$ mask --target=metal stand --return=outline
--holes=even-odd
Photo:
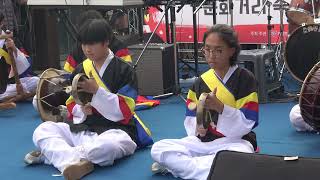
[[[176,26],[175,7],[175,2],[172,0],[170,0],[167,4],[162,16],[156,27],[149,38],[145,45],[136,62],[133,67],[135,69],[140,61],[145,51],[154,35],[157,30],[163,19],[166,15],[169,9],[170,9],[171,21],[170,25],[172,34],[171,35],[171,41],[174,47],[174,57],[175,83],[174,91],[173,93],[169,93],[164,95],[160,95],[161,97],[164,96],[169,96],[175,94],[180,95],[179,75],[178,73],[177,54],[176,34]],[[185,100],[184,97],[183,100]]]
[[[213,21],[213,25],[215,25],[217,23],[216,18],[216,0],[214,0],[212,4],[213,12],[213,17],[212,15]]]
[[[197,13],[200,9],[205,4],[207,0],[203,0],[197,8],[196,3],[192,4],[193,10],[193,22],[194,40],[194,51],[195,69],[195,73],[197,77],[199,76],[198,67],[198,37],[197,20]],[[213,0],[213,25],[216,24],[216,0]]]
[[[283,54],[284,42],[285,44],[284,40],[284,36],[283,34],[284,32],[284,27],[283,18],[284,12],[283,14],[284,8],[283,1],[280,1],[280,43],[278,49],[276,50],[281,52],[278,52],[278,56],[276,57],[278,57],[277,62],[278,60],[277,64],[280,64],[278,63],[283,62],[282,66],[279,73],[279,81],[281,81],[283,75],[284,67],[285,69],[285,64],[283,60]]]
[[[166,33],[166,39],[168,44],[170,44],[171,43],[170,38],[170,33],[169,18],[169,8],[166,8],[165,13],[165,19]]]
[[[267,0],[266,3],[267,1],[268,11],[268,17],[267,15],[268,19],[268,23],[267,27],[268,31],[268,48],[271,49],[271,31],[273,27],[273,25],[271,25],[271,21],[272,17],[270,14],[271,14],[270,11],[271,2],[270,2]]]
[[[193,23],[194,39],[194,52],[195,68],[195,73],[197,77],[199,76],[198,71],[198,48],[199,50],[198,45],[198,36],[197,21],[197,14],[194,13],[193,16]],[[194,4],[193,6],[193,10],[196,10],[196,6]]]
[[[272,3],[270,1],[266,0],[263,5],[258,15],[259,16],[265,7],[266,6],[268,6],[268,14],[267,18],[268,22],[267,28],[268,32],[268,49],[271,49],[271,31],[274,26],[272,24],[271,26],[271,21],[272,17],[270,11],[270,7]]]
[[[166,15],[166,13],[170,7],[170,4],[173,3],[173,0],[169,1],[163,14],[161,18],[155,28],[148,40],[145,45],[136,62],[133,67],[135,69],[140,61],[142,56],[143,56],[144,53],[149,44],[155,33],[159,27],[163,19]]]
[[[177,50],[176,33],[176,24],[175,5],[173,4],[172,3],[170,8],[171,18],[171,26],[172,38],[172,42],[174,49],[174,60],[175,78],[175,92],[176,94],[180,94],[181,89],[180,91],[179,74],[178,67],[177,54]]]
[[[284,34],[283,36],[284,30],[284,26],[283,19],[284,11],[283,13],[284,8],[283,1],[280,1],[280,42],[283,43],[284,43]]]
[[[213,0],[212,6],[213,12],[213,25],[216,24],[216,1],[218,0]],[[197,8],[193,9],[193,15],[196,16],[196,14],[200,9],[205,4],[207,0],[203,0]],[[196,1],[193,5],[195,8],[195,6],[197,2]]]
[[[201,4],[193,11],[193,14],[195,14],[201,9],[199,8],[203,8],[202,7],[207,0],[203,0]],[[214,0],[214,2],[215,2],[215,1]],[[214,9],[215,9],[215,8],[214,7]]]
[[[228,4],[230,17],[230,26],[233,27],[233,11],[234,7],[233,0],[228,0]]]

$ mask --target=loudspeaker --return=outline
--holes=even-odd
[[[278,81],[279,77],[279,74],[277,70],[275,59],[275,55],[273,51],[265,49],[256,49],[252,50],[241,50],[239,55],[238,58],[238,62],[239,66],[242,66],[246,68],[252,72],[255,76],[258,82],[258,89],[259,103],[265,103],[269,101],[270,100],[269,95],[269,93],[281,87],[281,82]]]
[[[172,92],[174,88],[175,84],[174,51],[174,46],[171,44],[150,44],[147,48],[143,55],[141,59],[138,63],[136,68],[136,72],[138,79],[138,91],[139,95],[159,95]],[[133,64],[135,64],[145,45],[146,44],[139,44],[133,45],[128,47],[132,54]]]
[[[207,180],[291,180],[314,179],[318,179],[319,177],[320,159],[318,158],[289,157],[258,154],[243,153],[239,152],[229,151],[220,151],[216,156],[214,160],[209,174]]]

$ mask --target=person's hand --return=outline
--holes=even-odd
[[[81,109],[85,115],[92,115],[93,114],[92,110],[92,106],[88,104],[87,104],[83,106],[81,106]]]
[[[7,38],[5,42],[6,48],[8,49],[15,50],[16,48],[15,44],[12,38]]]
[[[96,94],[97,90],[98,92],[99,87],[94,78],[88,78],[90,79],[85,79],[81,81],[78,82],[78,88],[79,88],[85,92],[93,94]]]
[[[197,123],[196,130],[196,134],[199,135],[201,136],[199,137],[204,137],[206,134],[208,130],[209,129],[205,129],[202,125],[198,125]]]
[[[218,99],[216,95],[217,91],[217,88],[215,88],[207,97],[206,101],[205,102],[205,108],[207,109],[216,111],[221,114],[223,112],[224,104]]]

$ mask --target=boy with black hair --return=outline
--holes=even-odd
[[[72,73],[77,65],[83,62],[86,58],[81,48],[81,44],[77,43],[72,52],[68,55],[64,66],[64,70],[68,72]],[[126,45],[115,37],[112,32],[110,32],[111,38],[109,45],[110,50],[117,56],[126,61],[127,62],[131,63],[132,59],[128,49]],[[80,28],[80,26],[88,21],[95,19],[103,19],[103,16],[98,11],[94,10],[88,10],[80,15],[78,20],[77,23],[78,28]]]
[[[88,58],[82,63],[78,65],[73,74],[84,73],[90,78],[79,83],[78,86],[84,91],[93,94],[91,103],[83,106],[75,103],[72,96],[67,100],[67,108],[73,121],[68,123],[45,122],[38,126],[34,132],[33,137],[34,143],[41,153],[39,157],[43,161],[56,167],[64,175],[65,179],[72,180],[79,179],[92,171],[94,168],[93,163],[102,166],[112,165],[116,159],[133,154],[137,147],[143,147],[152,143],[149,132],[137,117],[134,112],[135,104],[134,100],[137,94],[137,84],[135,72],[131,66],[121,59],[115,56],[109,48],[109,43],[111,39],[111,30],[105,20],[101,19],[94,19],[85,23],[80,30],[80,40],[84,54]]]

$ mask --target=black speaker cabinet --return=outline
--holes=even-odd
[[[319,178],[320,158],[289,157],[259,154],[255,153],[254,154],[228,151],[220,151],[216,156],[214,160],[209,174],[207,180],[311,180]]]
[[[275,55],[273,51],[264,49],[256,49],[252,50],[242,50],[239,55],[238,60],[238,65],[243,66],[252,72],[255,76],[258,82],[258,87],[259,103],[265,103],[269,101],[270,100],[269,95],[271,92],[281,87],[281,83],[278,81],[279,77],[276,65],[275,59]]]
[[[159,95],[172,92],[175,84],[174,49],[173,45],[167,44],[150,44],[147,48],[138,64],[137,63],[136,71],[138,79],[138,91],[139,95]],[[130,53],[132,54],[133,64],[135,64],[137,60],[145,45],[146,44],[138,44],[136,45],[129,46]]]

